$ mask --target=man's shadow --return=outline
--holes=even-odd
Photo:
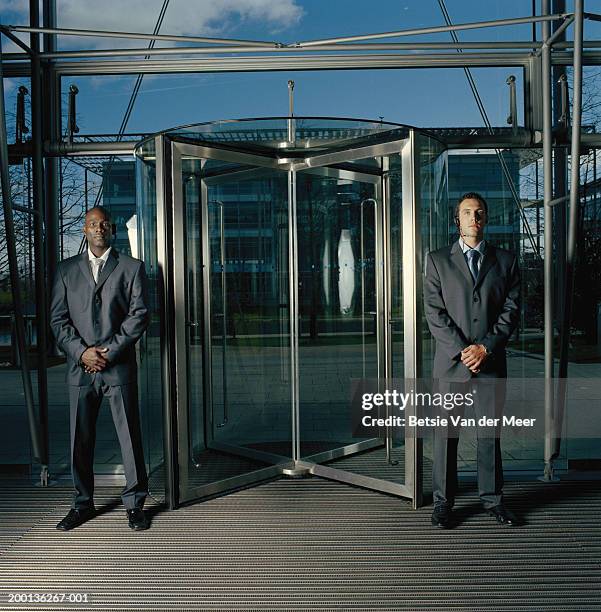
[[[596,496],[601,500],[601,480],[567,480],[551,483],[540,482],[533,479],[525,481],[513,481],[517,486],[504,494],[504,505],[516,514],[520,521],[519,526],[525,526],[532,522],[533,516],[537,510],[558,504],[560,502],[575,501]],[[458,497],[459,501],[453,511],[455,519],[454,527],[460,527],[472,517],[484,515],[485,511],[479,501],[461,502],[461,498],[478,495],[477,483],[465,482],[459,485]],[[432,504],[432,497],[430,493],[424,500],[428,504]]]

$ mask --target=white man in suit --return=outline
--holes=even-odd
[[[108,398],[120,445],[126,480],[122,500],[127,512],[129,527],[137,531],[148,529],[149,523],[142,508],[149,489],[143,454],[137,391],[137,369],[135,345],[149,324],[146,275],[143,262],[116,251],[109,245],[114,228],[107,210],[98,205],[87,212],[83,229],[87,242],[86,252],[60,262],[53,287],[50,315],[50,322],[58,345],[67,356],[67,381],[70,399],[71,451],[72,473],[75,493],[71,510],[57,526],[60,531],[69,531],[95,516],[93,467],[97,417],[103,397]]]
[[[439,386],[439,391],[465,393],[476,387],[477,394],[474,404],[477,417],[499,418],[503,408],[507,373],[506,346],[519,321],[520,307],[520,279],[517,258],[514,253],[494,246],[484,239],[484,230],[488,220],[488,205],[479,193],[471,192],[460,197],[455,209],[455,221],[460,237],[454,244],[427,254],[424,287],[424,307],[429,328],[436,343],[433,371],[433,377]],[[457,477],[457,452],[459,427],[434,427],[433,450],[433,526],[450,529],[457,522],[452,512],[458,486]],[[517,525],[519,520],[504,506],[502,494],[503,478],[499,434],[501,428],[493,427],[491,432],[478,427],[477,463],[479,496],[485,510],[502,525]],[[463,408],[455,405],[453,412],[462,416]]]

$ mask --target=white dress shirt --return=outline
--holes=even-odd
[[[93,276],[95,283],[99,282],[98,281],[99,272],[106,263],[108,259],[111,249],[111,247],[108,248],[101,257],[97,258],[88,247],[88,255]]]
[[[477,250],[480,254],[477,263],[478,273],[481,267],[486,247],[486,240],[481,240],[475,247],[471,247],[464,242],[462,238],[459,238],[459,244],[466,259],[468,261],[467,252],[471,250]]]

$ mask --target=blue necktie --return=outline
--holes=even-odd
[[[468,264],[469,268],[475,284],[478,276],[478,263],[480,255],[480,252],[475,249],[471,249],[467,252]]]

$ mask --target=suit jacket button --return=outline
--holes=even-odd
[[[476,296],[475,295],[473,299],[474,303],[477,303],[479,300],[480,299]]]

